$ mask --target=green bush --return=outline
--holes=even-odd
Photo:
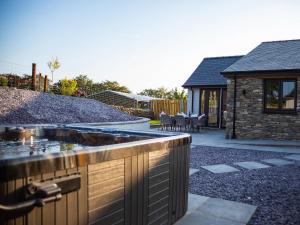
[[[8,84],[8,79],[6,77],[0,76],[0,86],[7,86]]]
[[[151,125],[160,125],[160,120],[150,120],[149,123]]]
[[[71,96],[77,89],[77,84],[76,80],[70,79],[64,78],[66,79],[60,80],[60,91],[62,95],[66,95]]]

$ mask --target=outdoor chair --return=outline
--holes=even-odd
[[[173,124],[173,120],[169,115],[165,114],[161,114],[160,117],[160,122],[162,127],[162,131],[165,127],[166,131],[169,126],[172,130]]]
[[[191,117],[191,127],[193,130],[194,133],[195,127],[199,132],[203,126],[205,126],[206,121],[207,117],[204,115],[203,115],[199,117]]]
[[[175,131],[177,127],[181,132],[183,126],[185,129],[186,130],[189,125],[189,119],[181,115],[176,115],[175,118]]]

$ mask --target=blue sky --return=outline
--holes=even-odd
[[[58,57],[62,64],[61,68],[54,74],[56,80],[66,77],[71,78],[79,74],[86,74],[95,81],[110,80],[116,80],[136,92],[146,88],[153,88],[164,86],[169,88],[180,87],[201,61],[203,57],[245,54],[263,41],[291,39],[300,39],[300,1],[292,0],[221,0],[169,1],[165,0],[147,1],[95,0],[54,0],[48,1],[34,0],[0,0],[0,72],[31,73],[31,62],[37,63],[38,70],[44,74],[51,74],[46,64],[52,57]]]

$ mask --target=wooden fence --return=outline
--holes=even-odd
[[[8,83],[4,86],[15,87],[19,89],[30,89],[34,91],[42,91],[47,92],[48,90],[48,86],[49,82],[48,77],[47,75],[43,76],[42,75],[41,73],[37,74],[36,71],[36,65],[34,62],[32,65],[32,75],[25,75],[25,74],[21,77],[16,74],[0,74],[0,77],[2,77],[6,78],[7,82]],[[1,82],[0,85],[1,87]]]
[[[185,100],[170,100],[166,99],[164,100],[151,100],[150,108],[154,113],[154,119],[159,119],[159,115],[162,111],[169,115],[175,115],[180,112],[182,111],[180,107],[182,101],[183,107],[182,105],[183,111],[185,114],[187,111],[187,101]]]

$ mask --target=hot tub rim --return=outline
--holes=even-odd
[[[53,153],[42,155],[36,155],[13,159],[0,159],[0,181],[5,181],[22,177],[34,176],[36,174],[52,172],[59,170],[71,169],[77,167],[85,166],[89,164],[99,163],[120,158],[129,157],[147,152],[155,151],[163,146],[166,148],[179,146],[180,145],[190,145],[191,141],[191,135],[186,133],[159,133],[151,131],[141,131],[131,130],[113,129],[116,131],[134,135],[135,134],[154,135],[155,138],[130,142],[117,144],[106,145],[102,146],[88,147],[82,149],[75,152],[73,151],[67,152]],[[100,131],[107,130],[106,128],[84,127],[80,127],[76,126],[76,129],[91,130],[98,130]],[[71,127],[64,126],[64,128],[75,129],[74,127],[70,126]]]

